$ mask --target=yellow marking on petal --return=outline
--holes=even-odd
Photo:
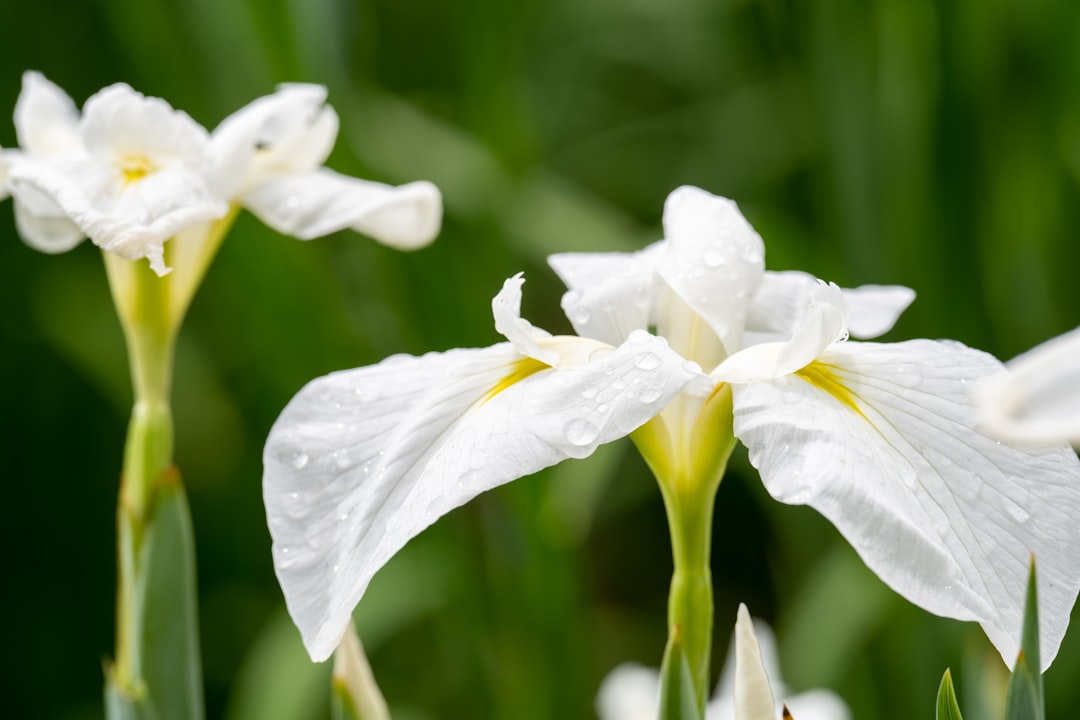
[[[124,179],[124,184],[131,184],[155,172],[158,168],[149,158],[143,155],[134,154],[136,155],[127,155],[122,158],[120,162],[120,169]]]
[[[828,393],[841,403],[858,414],[869,422],[865,415],[857,404],[855,395],[844,385],[830,367],[814,361],[795,373],[798,376],[812,385]]]
[[[549,369],[550,366],[530,357],[525,357],[513,363],[513,369],[483,396],[479,404],[482,405],[490,400],[503,391],[520,381],[542,370]]]

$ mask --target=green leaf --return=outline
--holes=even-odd
[[[193,534],[187,500],[177,471],[165,472],[155,489],[150,512],[141,529],[136,519],[122,512],[120,540],[133,559],[137,577],[132,611],[138,619],[132,626],[138,629],[138,679],[134,687],[120,679],[112,667],[107,676],[106,707],[108,720],[199,720],[204,717],[200,653],[197,622]]]
[[[1021,648],[1008,687],[1006,702],[1005,720],[1045,720],[1045,709],[1043,679],[1040,671],[1041,665],[1039,643],[1038,612],[1035,561],[1033,556],[1029,578],[1021,640]]]
[[[950,670],[946,669],[940,684],[937,699],[936,720],[962,720],[962,716],[959,709],[952,680]]]
[[[699,706],[694,684],[693,674],[684,651],[680,629],[677,624],[672,630],[664,657],[661,674],[660,720],[704,720],[703,709]]]

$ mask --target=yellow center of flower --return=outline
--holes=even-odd
[[[125,184],[131,184],[149,175],[158,170],[158,168],[149,158],[144,155],[138,154],[131,154],[123,157],[120,162],[120,168]]]

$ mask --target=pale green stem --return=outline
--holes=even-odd
[[[679,677],[671,671],[673,663],[681,663],[684,656],[690,670],[698,712],[702,714],[709,694],[709,664],[711,653],[713,621],[713,596],[710,565],[711,533],[715,496],[735,442],[731,430],[731,387],[721,385],[706,399],[680,396],[660,415],[635,432],[632,437],[657,479],[663,496],[671,535],[674,570],[669,596],[668,619],[668,641],[661,675],[666,680]]]

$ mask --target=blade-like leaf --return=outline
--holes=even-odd
[[[1005,720],[1045,720],[1045,709],[1043,679],[1039,670],[1041,666],[1040,661],[1038,606],[1036,579],[1035,558],[1032,557],[1028,583],[1021,639],[1021,648],[1007,691]]]
[[[677,624],[672,630],[664,657],[661,675],[660,720],[704,720],[703,712],[697,701],[692,672],[684,651],[680,628]]]
[[[941,681],[937,698],[936,720],[962,720],[962,716],[959,709],[951,676],[950,670],[946,669]]]

